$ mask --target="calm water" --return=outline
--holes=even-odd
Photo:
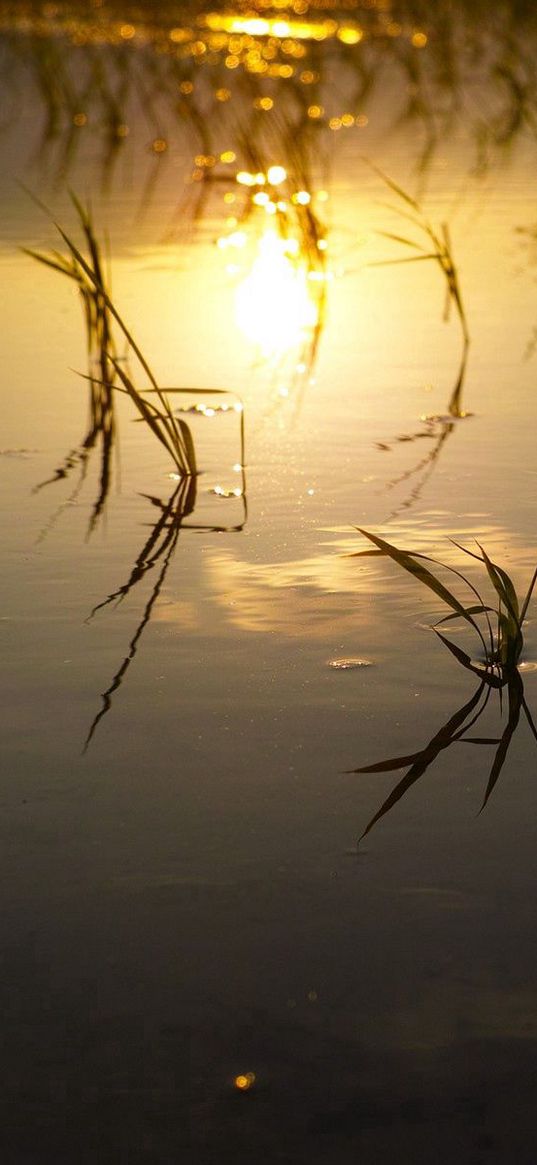
[[[514,5],[486,36],[480,6],[399,12],[371,5],[326,13],[299,3],[293,11],[261,9],[254,28],[239,11],[187,18],[184,8],[133,14],[128,5],[95,5],[95,15],[66,15],[65,5],[0,6],[4,86],[1,178],[2,474],[2,870],[3,1160],[8,1164],[301,1162],[534,1162],[537,1005],[535,909],[536,745],[523,715],[493,794],[480,815],[495,748],[457,742],[445,750],[357,848],[357,838],[406,770],[356,774],[348,770],[419,752],[472,697],[480,682],[458,665],[427,627],[447,613],[440,601],[387,559],[349,557],[366,546],[357,525],[464,569],[480,587],[484,573],[448,540],[479,541],[524,592],[536,564],[535,360],[525,357],[537,319],[532,227],[536,219],[532,15]],[[81,235],[66,187],[91,200],[96,232],[107,236],[114,299],[162,385],[206,389],[208,396],[170,397],[174,407],[205,404],[205,413],[187,412],[201,471],[185,503],[172,463],[127,399],[118,396],[109,494],[99,515],[100,442],[82,462],[75,454],[88,430],[85,334],[75,287],[19,248],[66,249],[20,182],[41,198],[79,246]],[[460,368],[463,334],[455,311],[444,321],[445,278],[436,261],[384,265],[416,253],[390,233],[424,245],[425,235],[397,212],[410,209],[367,159],[411,194],[436,230],[446,220],[471,339],[458,419],[448,413]],[[530,608],[522,670],[528,707],[537,717],[537,627]],[[498,739],[508,716],[493,694],[473,736]],[[288,172],[279,184],[254,179],[276,164]],[[256,1078],[244,1092],[233,1081],[249,1072]],[[477,655],[471,636],[448,634]]]

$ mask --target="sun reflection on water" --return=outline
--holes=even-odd
[[[303,342],[306,334],[317,326],[319,321],[319,305],[312,298],[308,284],[308,271],[299,256],[299,248],[296,240],[279,237],[276,232],[269,229],[260,238],[255,259],[249,272],[238,286],[236,293],[236,316],[238,325],[245,336],[257,345],[263,357],[267,359],[278,358]]]

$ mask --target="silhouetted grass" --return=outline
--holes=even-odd
[[[72,199],[81,225],[87,250],[87,258],[78,257],[71,248],[66,256],[57,251],[45,253],[22,247],[22,251],[46,266],[70,279],[79,290],[85,327],[88,361],[89,403],[89,428],[80,445],[69,452],[52,477],[37,486],[36,490],[67,477],[76,466],[81,466],[80,485],[86,475],[89,454],[98,442],[101,446],[101,464],[99,489],[90,520],[90,533],[104,509],[111,482],[111,457],[116,435],[116,427],[113,392],[115,377],[114,365],[116,350],[112,328],[112,314],[108,305],[109,296],[106,290],[106,274],[102,251],[96,236],[89,211],[72,194]],[[47,214],[46,208],[35,200]]]
[[[524,642],[523,629],[537,577],[536,568],[523,599],[518,597],[513,582],[505,569],[493,562],[481,545],[477,553],[455,543],[464,552],[483,566],[494,593],[495,608],[484,601],[474,584],[459,570],[423,554],[399,549],[373,533],[360,529],[360,533],[374,544],[375,549],[358,552],[357,557],[375,555],[388,557],[436,595],[451,612],[436,623],[433,629],[457,661],[465,668],[479,677],[480,684],[473,697],[455,713],[425,747],[414,753],[351,769],[355,773],[393,771],[405,767],[408,771],[366,826],[360,841],[426,771],[442,750],[457,742],[496,747],[482,806],[484,808],[498,780],[523,710],[533,736],[537,739],[537,731],[524,697],[523,682],[518,667]],[[499,692],[501,709],[502,690],[507,689],[508,701],[507,723],[501,737],[477,737],[466,735],[483,713],[494,688]],[[437,628],[453,620],[463,620],[477,635],[484,654],[483,662],[475,661],[459,646],[445,637]],[[428,565],[447,571],[465,585],[477,601],[469,605],[443,583]],[[485,622],[483,631],[478,620]]]
[[[91,371],[89,377],[94,422],[99,428],[101,416],[113,416],[113,390],[124,391],[131,399],[140,417],[170,455],[179,474],[186,477],[196,473],[196,461],[193,443],[188,424],[175,416],[165,393],[160,388],[148,363],[115,306],[107,286],[103,261],[93,226],[90,211],[71,193],[72,201],[78,216],[88,252],[86,257],[59,223],[55,225],[68,250],[67,258],[57,252],[43,253],[25,248],[26,253],[47,266],[67,276],[75,282],[81,294],[84,309],[90,359],[97,357],[100,374],[97,378]],[[113,323],[119,328],[127,345],[127,351],[135,356],[157,397],[158,404],[146,399],[142,391],[138,389],[126,364],[120,364],[113,335]]]
[[[427,261],[435,262],[442,273],[445,283],[446,294],[443,320],[448,321],[452,307],[458,316],[463,338],[463,350],[459,368],[448,406],[449,414],[458,418],[465,415],[461,409],[461,399],[466,367],[470,338],[457,269],[454,261],[448,224],[443,222],[438,229],[430,221],[417,201],[374,164],[368,161],[369,166],[398,198],[400,204],[389,208],[411,224],[417,230],[423,241],[418,242],[414,238],[385,231],[377,232],[384,238],[417,252],[405,258],[375,261],[370,266],[385,266]]]
[[[86,136],[97,131],[102,147],[103,179],[109,178],[114,160],[125,141],[131,118],[144,119],[152,139],[165,143],[179,131],[192,140],[193,154],[218,155],[219,103],[213,96],[222,86],[250,109],[278,76],[278,67],[289,65],[288,44],[293,35],[291,12],[286,17],[289,33],[267,37],[236,36],[232,28],[211,34],[207,26],[205,4],[105,3],[97,11],[85,0],[56,3],[47,17],[39,0],[4,5],[2,32],[6,48],[6,79],[14,72],[13,63],[21,62],[33,81],[43,116],[43,147],[58,150],[57,165],[65,170]],[[476,166],[483,171],[490,163],[491,148],[505,150],[524,134],[536,135],[535,6],[510,0],[493,11],[479,0],[441,1],[426,5],[421,0],[394,0],[386,11],[380,4],[362,5],[352,14],[347,4],[329,4],[331,22],[321,43],[314,37],[301,39],[300,67],[284,74],[278,86],[297,134],[312,102],[320,108],[313,130],[328,127],[333,113],[347,108],[363,113],[371,99],[386,97],[386,71],[392,79],[388,108],[393,128],[411,127],[421,170],[460,120],[477,145]],[[270,38],[272,74],[252,67],[252,52],[263,49]],[[265,18],[281,15],[281,8],[254,2],[248,8]],[[340,41],[336,30],[349,23],[360,30],[355,43]],[[306,20],[325,21],[327,4],[311,2]],[[118,34],[123,22],[132,20],[136,31],[127,41]],[[201,39],[205,50],[195,56],[190,48]],[[474,101],[477,84],[489,101]],[[236,69],[225,68],[230,52],[236,57]],[[192,90],[180,91],[179,84],[192,81]],[[156,162],[166,157],[165,149],[153,155]],[[303,72],[311,74],[308,85],[301,82]]]
[[[495,593],[496,609],[486,602],[470,579],[457,569],[421,553],[398,548],[371,532],[358,528],[360,533],[375,545],[375,549],[357,552],[356,557],[376,555],[389,557],[401,568],[409,573],[430,590],[450,609],[450,613],[435,624],[434,629],[441,640],[460,663],[493,686],[501,687],[508,681],[509,673],[517,667],[524,644],[523,626],[537,579],[537,567],[534,572],[526,595],[520,600],[507,570],[492,561],[483,547],[477,542],[477,552],[453,542],[461,551],[483,565]],[[473,661],[471,657],[439,631],[438,627],[455,619],[460,619],[467,623],[478,636],[484,655],[483,665]],[[429,563],[455,576],[462,581],[478,601],[469,606],[450,590],[424,563]],[[478,617],[485,619],[485,631],[479,626]],[[495,615],[495,624],[491,621],[490,615]]]

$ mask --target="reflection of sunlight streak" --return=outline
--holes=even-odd
[[[281,239],[274,231],[267,231],[260,240],[257,256],[250,272],[238,287],[236,295],[236,313],[239,326],[245,335],[258,345],[263,356],[267,358],[280,356],[303,341],[305,332],[315,328],[318,323],[319,311],[309,292],[307,271],[303,265],[298,264],[294,258],[298,250],[297,240]]]
[[[357,43],[362,37],[362,31],[355,26],[343,26],[339,28],[335,20],[302,21],[291,18],[278,16],[274,18],[268,18],[248,15],[244,16],[221,14],[211,12],[203,18],[203,22],[213,32],[227,32],[237,34],[245,34],[252,37],[265,37],[288,38],[322,41],[337,34],[346,43]]]
[[[335,528],[333,541],[323,543],[316,554],[288,561],[250,562],[225,551],[209,554],[205,561],[214,600],[227,622],[245,632],[276,634],[287,637],[325,640],[336,633],[347,654],[356,647],[360,653],[371,650],[373,629],[382,628],[383,607],[376,608],[370,600],[393,596],[395,586],[399,596],[425,618],[425,627],[436,617],[439,605],[408,592],[408,580],[396,581],[385,559],[364,559],[363,564],[353,556],[363,548],[357,535]],[[484,541],[494,557],[503,555],[516,583],[522,586],[535,564],[535,548],[520,545],[517,538],[502,526],[495,526],[485,514],[468,519],[457,532],[457,537],[469,545],[474,537]],[[405,544],[434,555],[442,544],[442,558],[448,565],[459,568],[464,555],[447,539],[453,527],[448,526],[449,516],[428,512],[421,520],[401,521],[397,524],[397,536]],[[367,628],[367,640],[362,638]]]

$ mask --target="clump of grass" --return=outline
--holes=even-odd
[[[63,255],[56,250],[44,253],[28,248],[22,248],[24,253],[65,276],[75,283],[79,292],[83,310],[86,333],[91,394],[90,405],[93,428],[97,431],[103,428],[113,428],[113,385],[114,377],[112,359],[117,355],[112,330],[112,313],[110,309],[105,268],[101,248],[94,230],[89,209],[83,207],[75,195],[70,194],[78,215],[88,252],[87,259],[71,244],[60,227],[57,228],[68,245],[68,256]],[[98,378],[94,373],[95,364],[99,370]]]
[[[165,392],[160,388],[148,363],[115,306],[108,288],[103,260],[92,222],[90,211],[71,193],[72,201],[78,216],[88,251],[87,257],[57,222],[56,227],[69,252],[66,257],[56,251],[45,253],[24,249],[33,258],[72,279],[77,285],[81,295],[85,316],[90,362],[90,372],[87,378],[90,383],[92,413],[95,425],[100,425],[102,417],[113,416],[113,391],[123,391],[130,397],[140,417],[171,456],[177,471],[181,477],[189,477],[197,472],[194,446],[189,428],[185,421],[175,416]],[[134,355],[149,381],[158,403],[147,400],[143,392],[137,388],[126,364],[120,363],[113,334],[113,323],[118,327],[126,343],[128,353]],[[96,357],[99,367],[99,376],[95,376],[91,363]]]
[[[387,556],[430,590],[450,609],[450,613],[433,625],[435,632],[461,665],[473,672],[491,686],[503,688],[518,665],[524,644],[523,627],[537,578],[537,567],[534,572],[527,592],[522,599],[518,597],[513,583],[507,571],[492,561],[483,547],[477,542],[477,552],[453,542],[461,551],[483,565],[495,593],[495,608],[486,603],[473,583],[460,571],[427,555],[398,548],[371,532],[358,528],[359,532],[373,544],[376,549],[357,552],[357,556]],[[438,629],[441,625],[456,619],[464,620],[478,636],[483,654],[483,663],[476,662],[456,644],[445,637]],[[449,572],[465,584],[477,601],[468,605],[457,597],[425,564],[426,562]]]
[[[383,237],[413,250],[415,253],[404,258],[373,262],[372,267],[426,261],[432,261],[437,264],[444,278],[446,290],[443,318],[448,322],[452,307],[458,316],[463,338],[463,349],[461,362],[449,403],[449,413],[456,418],[465,415],[461,408],[461,401],[470,337],[458,274],[453,255],[449,227],[445,221],[438,228],[432,224],[417,201],[372,162],[367,163],[397,197],[400,204],[389,208],[415,227],[424,242],[387,231],[377,232]]]
[[[113,387],[115,378],[113,363],[116,351],[112,329],[112,316],[102,291],[106,286],[105,265],[89,212],[72,196],[82,227],[88,254],[87,262],[93,273],[94,279],[89,278],[84,268],[72,252],[65,256],[56,250],[44,253],[27,248],[21,248],[26,254],[70,279],[78,289],[81,301],[85,326],[88,362],[89,400],[89,427],[79,446],[68,453],[52,477],[39,484],[36,489],[67,477],[76,466],[80,466],[82,483],[86,472],[89,455],[97,444],[101,444],[101,466],[99,490],[92,512],[90,530],[94,527],[105,506],[111,479],[111,457],[116,434]]]
[[[457,742],[481,746],[496,746],[481,809],[485,807],[502,771],[513,738],[523,711],[533,737],[537,740],[537,730],[524,696],[523,680],[518,667],[524,642],[523,627],[537,578],[536,568],[523,600],[519,599],[512,581],[507,572],[492,560],[478,543],[479,554],[455,543],[465,553],[483,565],[495,594],[495,609],[485,602],[472,582],[456,569],[420,553],[401,550],[371,532],[361,529],[360,533],[372,542],[375,549],[358,552],[358,556],[367,555],[383,555],[390,558],[435,594],[451,611],[433,627],[438,636],[461,665],[479,677],[479,686],[471,699],[455,712],[424,747],[413,753],[354,768],[352,773],[380,773],[404,769],[408,770],[368,823],[358,841],[366,836],[377,822],[388,812],[425,773],[441,752]],[[501,736],[475,736],[468,734],[485,711],[492,691],[497,688],[501,706],[502,690],[507,688],[507,722]],[[484,655],[483,663],[477,663],[455,643],[447,639],[438,629],[443,623],[462,619],[477,633]],[[450,572],[466,585],[478,603],[462,601],[424,563],[428,563]],[[484,631],[479,624],[478,619],[484,620]]]

